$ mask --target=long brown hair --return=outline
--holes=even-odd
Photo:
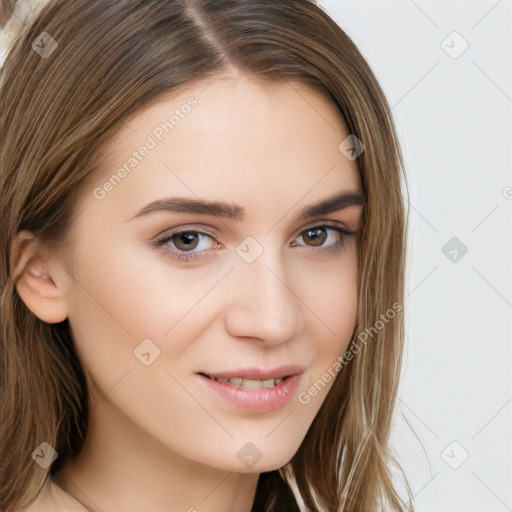
[[[271,83],[294,82],[309,85],[334,102],[347,129],[365,145],[357,160],[365,200],[358,269],[358,311],[352,344],[354,357],[345,362],[297,453],[284,468],[260,475],[253,511],[298,511],[300,500],[308,511],[343,511],[412,510],[410,488],[406,504],[394,488],[391,466],[400,467],[388,447],[400,372],[404,338],[402,309],[404,290],[407,221],[403,193],[403,162],[388,102],[369,66],[352,41],[318,4],[307,0],[53,0],[18,34],[0,73],[1,187],[1,286],[2,406],[1,449],[2,470],[0,509],[12,512],[32,502],[48,477],[79,453],[87,431],[87,392],[85,378],[74,348],[68,321],[53,325],[41,321],[26,307],[17,292],[10,250],[15,234],[25,229],[47,244],[62,245],[73,217],[75,200],[95,168],[96,157],[127,116],[174,90],[232,67]],[[31,454],[44,440],[53,446],[60,455],[50,468],[44,469],[32,461]],[[59,44],[45,59],[31,46],[44,31]],[[395,313],[382,329],[382,316],[392,308]]]

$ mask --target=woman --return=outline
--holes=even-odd
[[[339,26],[313,1],[54,0],[47,5],[13,45],[1,74],[2,260],[2,511],[45,510],[336,511],[413,510],[395,491],[390,468],[395,463],[388,447],[403,347],[403,303],[406,224],[401,185],[402,161],[388,104],[368,64]]]

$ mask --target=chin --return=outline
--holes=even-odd
[[[259,449],[255,444],[249,442],[244,444],[241,448],[237,450],[235,458],[228,461],[225,452],[220,457],[216,456],[214,461],[210,461],[216,467],[228,471],[247,474],[268,472],[277,470],[288,464],[298,450],[299,446],[293,446],[287,447],[282,445],[278,448],[271,446],[263,446],[262,442]]]

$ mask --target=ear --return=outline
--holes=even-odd
[[[11,247],[11,266],[14,275],[18,276],[16,282],[16,288],[20,297],[29,309],[41,320],[48,323],[59,323],[66,319],[68,315],[64,294],[65,272],[59,261],[55,245],[43,244],[31,233],[27,231],[22,231],[16,234]]]

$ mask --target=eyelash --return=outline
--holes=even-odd
[[[329,229],[337,232],[340,236],[340,240],[336,243],[326,248],[323,246],[299,246],[313,249],[317,248],[327,254],[332,254],[337,253],[344,248],[348,237],[354,234],[354,232],[333,224],[325,223],[309,226],[299,233],[298,237],[312,230],[319,229]],[[210,237],[215,240],[212,233],[190,227],[192,228],[183,229],[158,237],[152,241],[153,247],[160,249],[167,243],[172,242],[173,238],[184,233],[193,234],[198,234]],[[168,256],[179,261],[191,262],[201,258],[206,257],[203,253],[207,251],[200,251],[195,253],[189,252],[182,252],[178,249],[174,249],[168,253]],[[295,244],[294,247],[299,245]]]

